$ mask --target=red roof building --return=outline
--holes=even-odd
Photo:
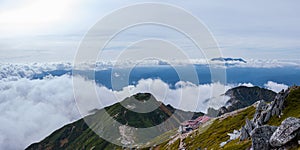
[[[179,128],[179,132],[184,133],[182,132],[187,132],[195,129],[199,127],[199,125],[203,124],[204,123],[205,123],[210,120],[210,117],[206,116],[201,116],[199,117],[194,120],[190,120],[184,121],[184,122],[180,124]]]

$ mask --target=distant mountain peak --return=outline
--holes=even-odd
[[[246,63],[248,62],[241,58],[230,58],[218,57],[220,58],[214,58],[210,60],[212,61],[216,61],[227,62],[231,61],[229,62],[239,62]]]
[[[150,99],[152,95],[151,93],[138,93],[132,96],[134,97],[134,98],[139,101],[146,101]]]
[[[266,100],[264,101],[269,102],[273,101],[276,95],[276,93],[270,90],[258,87],[258,86],[251,87],[243,86],[239,86],[228,90],[225,94],[227,96],[231,98],[226,102],[226,105],[222,107],[217,110],[212,109],[214,108],[209,108],[208,111],[208,115],[211,116],[219,116],[223,114],[237,110],[243,108],[247,107],[251,105],[260,100]]]

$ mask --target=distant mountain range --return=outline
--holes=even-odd
[[[211,61],[215,61],[228,62],[239,62],[246,63],[248,62],[241,58],[228,58],[218,57],[220,58],[215,58],[211,59]]]
[[[225,95],[230,97],[230,98],[226,103],[226,105],[217,110],[212,109],[214,108],[209,108],[208,111],[208,115],[210,116],[214,116],[214,117],[222,115],[226,113],[234,111],[239,109],[244,108],[251,105],[260,100],[265,100],[263,101],[269,102],[273,101],[276,95],[276,93],[270,90],[258,87],[257,86],[253,87],[240,86],[240,87],[233,88],[229,90],[225,93]]]
[[[288,145],[283,143],[278,148],[299,148],[298,140],[300,140],[300,118],[298,123],[297,120],[300,116],[300,87],[290,87],[287,91],[277,94],[271,91],[257,87],[246,87],[242,86],[228,90],[225,94],[231,97],[226,106],[223,106],[229,111],[222,114],[217,114],[217,117],[200,126],[199,128],[183,135],[180,134],[176,131],[180,123],[187,120],[186,116],[192,116],[192,119],[205,114],[199,112],[195,113],[178,110],[169,105],[165,105],[157,100],[149,93],[141,93],[127,98],[121,102],[100,110],[94,110],[95,114],[86,117],[96,119],[98,114],[102,113],[105,109],[115,120],[122,124],[138,128],[152,127],[161,123],[170,118],[173,120],[173,124],[161,130],[163,134],[157,136],[153,136],[153,140],[139,147],[149,147],[147,149],[229,149],[248,149],[252,146],[254,150],[260,148],[275,148],[276,142],[280,137],[279,133],[285,133],[284,128],[285,124],[290,124],[294,132],[286,133],[289,138]],[[27,149],[35,150],[36,149],[46,149],[50,150],[55,149],[123,149],[123,147],[113,144],[101,138],[89,128],[82,118],[57,130],[40,142],[30,145]],[[153,111],[148,113],[137,113],[132,110],[136,107],[129,107],[130,106],[137,106],[132,103],[139,102],[146,102],[152,99],[159,107]],[[258,135],[260,139],[247,132],[249,130],[253,131],[254,135]],[[139,138],[139,135],[131,134],[132,139]],[[273,132],[279,135],[279,136],[270,138]],[[256,124],[258,119],[267,121]],[[265,126],[266,124],[275,125],[280,127]],[[266,144],[271,138],[274,143]],[[290,117],[296,117],[289,120],[284,120]],[[180,112],[172,116],[175,111]],[[144,133],[148,135],[152,137],[151,133]],[[115,126],[113,123],[106,126]],[[245,134],[248,134],[245,139],[240,137],[245,137]],[[120,138],[122,140],[122,134],[119,134]],[[100,121],[105,123],[105,119]],[[118,130],[110,132],[120,132]],[[124,108],[124,104],[128,107]],[[254,134],[257,132],[262,134]],[[267,113],[271,116],[266,116]],[[256,142],[261,140],[263,142]],[[252,119],[250,122],[248,119]],[[247,130],[243,130],[245,127]],[[265,102],[269,103],[263,104]]]

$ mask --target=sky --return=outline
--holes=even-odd
[[[80,0],[76,1],[66,0],[17,0],[13,1],[5,0],[0,0],[0,62],[6,62],[10,63],[19,62],[43,62],[72,61],[75,55],[81,40],[89,29],[103,17],[120,8],[138,3],[149,2],[160,2],[173,5],[184,9],[199,19],[211,32],[219,44],[222,52],[225,57],[241,57],[247,59],[298,59],[300,34],[299,1],[295,0],[284,1],[276,0],[264,0],[266,1],[253,0],[237,1],[239,0],[217,1],[191,0],[187,1],[172,0],[166,1],[158,1],[126,0],[122,1],[108,0]],[[116,44],[111,46],[107,51],[108,55],[116,53],[128,39],[142,39],[152,34],[158,38],[174,39],[183,43],[185,39],[164,29],[157,30],[157,27],[141,27],[138,29],[126,32],[123,36],[116,40]],[[189,43],[185,43],[185,50],[189,53],[193,54],[193,49]],[[176,14],[170,14],[170,19],[176,19]],[[162,35],[170,35],[165,37]],[[202,57],[198,55],[194,57]]]

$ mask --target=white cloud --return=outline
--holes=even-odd
[[[233,87],[232,85],[225,86],[219,83],[206,84],[200,85],[196,85],[192,83],[188,82],[180,81],[174,85],[177,87],[174,89],[170,88],[168,84],[164,82],[160,79],[141,79],[136,86],[130,85],[125,87],[119,91],[114,91],[103,86],[97,86],[96,88],[99,99],[103,105],[97,105],[100,106],[108,106],[116,102],[122,101],[125,98],[140,92],[147,92],[152,94],[156,99],[165,103],[166,104],[170,104],[174,107],[184,110],[191,111],[197,111],[206,112],[208,107],[218,108],[224,105],[229,98],[222,95],[229,89]],[[84,90],[77,90],[81,92],[79,95],[86,98],[90,96],[90,90],[87,90],[89,86],[93,84],[92,81],[88,81],[82,78],[78,80],[80,87]],[[91,110],[95,108],[96,104],[90,105],[83,103],[83,116]]]
[[[288,86],[284,84],[277,83],[272,81],[269,81],[265,84],[263,85],[268,89],[278,93],[279,92],[284,89],[285,91],[288,87]]]
[[[98,95],[101,100],[105,100],[109,99],[113,101],[105,101],[104,104],[108,105],[114,102],[120,101],[127,97],[140,92],[148,92],[153,94],[158,100],[163,102],[166,104],[170,104],[174,107],[184,110],[191,111],[197,111],[206,112],[207,108],[210,107],[218,108],[224,105],[229,98],[225,96],[221,96],[229,89],[233,86],[225,86],[219,83],[206,84],[202,85],[196,85],[192,83],[188,82],[180,81],[174,85],[177,87],[174,89],[170,88],[168,84],[159,79],[141,79],[136,86],[128,86],[119,91],[114,91],[110,90],[105,87],[98,87]]]
[[[65,76],[40,80],[30,80],[25,78],[14,81],[6,81],[0,80],[0,111],[1,109],[0,118],[0,149],[22,149],[31,143],[39,141],[52,132],[65,124],[80,118],[80,116],[76,109],[72,92],[71,80],[70,76],[65,75]]]
[[[247,63],[243,63],[235,64],[231,67],[244,67],[261,68],[269,68],[286,67],[299,67],[300,61],[299,59],[282,60],[278,59],[250,59],[246,61],[248,62]]]
[[[72,70],[72,64],[67,62],[60,62],[62,63],[56,62],[58,63],[41,63],[21,64],[12,64],[8,63],[4,64],[0,64],[0,80],[17,80],[21,78],[31,78],[35,75],[40,74],[44,72],[50,71],[61,70]]]
[[[255,86],[251,83],[239,83],[238,86],[244,86],[249,87],[253,87]]]

